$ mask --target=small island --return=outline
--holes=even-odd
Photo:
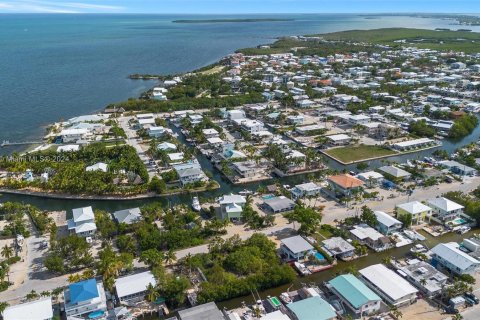
[[[281,22],[294,21],[294,19],[280,18],[258,18],[256,19],[203,19],[181,20],[175,20],[171,22],[176,23],[182,23],[186,24],[201,23],[241,23],[262,22]]]

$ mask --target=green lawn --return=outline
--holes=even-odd
[[[359,161],[372,158],[388,156],[397,154],[397,152],[380,146],[362,145],[356,146],[349,146],[330,149],[323,152],[334,158],[339,160],[344,163],[347,163]]]

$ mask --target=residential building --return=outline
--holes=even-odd
[[[336,135],[325,136],[327,139],[330,145],[335,146],[340,146],[347,145],[350,143],[351,139],[351,137],[346,134],[334,134]]]
[[[373,171],[369,171],[367,172],[361,173],[356,176],[356,177],[364,182],[366,186],[371,188],[380,185],[384,178],[383,175],[377,172]]]
[[[64,309],[68,320],[71,319],[97,319],[102,320],[106,319],[105,314],[107,309],[105,292],[102,281],[97,283],[95,279],[91,279],[71,284],[68,287],[64,292]]]
[[[123,223],[129,225],[138,222],[142,219],[140,208],[136,207],[137,208],[133,208],[116,211],[113,214],[115,221],[119,224]]]
[[[422,138],[418,139],[395,143],[393,144],[393,148],[398,150],[401,151],[407,151],[415,149],[428,147],[434,145],[436,141],[428,138]]]
[[[228,195],[225,195],[218,200],[223,220],[224,219],[235,220],[239,220],[242,216],[243,208],[246,203],[246,197],[239,195],[232,194]]]
[[[444,268],[455,274],[459,275],[464,274],[474,274],[480,266],[480,261],[476,259],[464,252],[459,249],[459,245],[453,241],[449,243],[443,243],[439,244],[431,249],[432,255],[432,265],[436,267],[439,266]]]
[[[87,129],[65,129],[60,132],[60,136],[62,137],[62,142],[65,143],[76,142],[79,140],[84,140],[89,132]]]
[[[70,232],[82,237],[86,237],[93,236],[97,229],[95,222],[95,218],[92,207],[90,205],[89,207],[79,208],[72,210],[73,215],[72,219],[67,220],[67,225]]]
[[[196,161],[191,161],[183,163],[174,164],[172,165],[174,169],[177,173],[181,182],[182,186],[204,180],[207,178],[201,168],[200,164]]]
[[[346,274],[337,277],[327,282],[327,287],[341,300],[342,304],[358,316],[364,316],[379,312],[381,305],[381,298],[356,277],[351,274]]]
[[[461,213],[463,212],[464,206],[463,206],[443,197],[439,197],[427,201],[427,205],[432,208],[432,219],[434,219],[438,222],[443,223],[447,223],[452,221],[460,217]]]
[[[36,300],[15,305],[9,306],[2,312],[3,320],[49,320],[53,319],[53,315],[52,302],[51,297],[47,297]]]
[[[370,288],[374,291],[390,305],[398,307],[409,305],[416,301],[418,290],[415,288],[408,282],[393,271],[382,264],[375,264],[360,270],[361,278],[366,284]]]
[[[87,166],[85,170],[88,172],[89,171],[98,171],[107,172],[108,170],[108,166],[107,164],[102,162],[99,162],[95,164],[90,166]]]
[[[377,169],[388,178],[397,181],[402,181],[407,180],[411,177],[410,173],[402,169],[395,166],[383,166]]]
[[[310,197],[319,195],[321,191],[321,187],[313,182],[309,182],[309,183],[300,184],[291,189],[292,196],[296,199],[306,197]]]
[[[210,302],[208,303],[192,307],[184,310],[178,311],[179,320],[197,320],[201,319],[216,320],[225,320],[225,318],[214,302]]]
[[[287,308],[290,312],[290,314],[294,320],[330,320],[337,319],[337,315],[334,308],[330,304],[324,300],[319,296],[313,296],[302,300],[287,304]]]
[[[233,168],[241,177],[245,178],[249,178],[253,177],[257,174],[258,168],[256,164],[254,162],[250,161],[244,161],[242,162],[236,162],[232,164]]]
[[[146,292],[149,285],[156,286],[156,281],[151,271],[144,272],[119,278],[115,280],[115,287],[116,295],[118,299],[121,303],[126,302],[132,303],[142,301],[145,299]]]
[[[149,136],[155,138],[159,138],[165,135],[165,134],[169,134],[172,133],[171,129],[165,128],[161,126],[150,126],[149,128],[148,126],[147,132]]]
[[[157,149],[163,151],[173,151],[177,150],[177,146],[175,144],[167,142],[163,142],[157,145]]]
[[[407,280],[414,284],[421,292],[429,297],[433,297],[438,295],[442,293],[442,291],[448,280],[448,276],[447,276],[436,269],[433,266],[426,262],[415,259],[413,263],[410,261],[408,265],[401,268],[400,267],[400,271],[404,273]]]
[[[315,251],[313,246],[301,236],[297,235],[292,237],[286,238],[281,240],[280,251],[287,261],[296,261],[304,259],[307,255],[314,254]]]
[[[365,224],[355,225],[350,231],[350,232],[354,239],[358,240],[360,244],[366,245],[373,250],[377,252],[383,251],[392,247],[392,245],[389,238],[380,233],[371,227]]]
[[[396,208],[397,218],[405,214],[410,214],[412,217],[412,222],[418,224],[425,222],[431,216],[432,212],[432,208],[426,205],[425,205],[418,201],[414,201],[410,202],[397,205]]]
[[[346,196],[346,197],[350,196],[356,192],[360,192],[361,188],[364,184],[363,181],[348,174],[339,174],[341,175],[330,176],[327,181],[332,192],[338,197]]]
[[[382,211],[374,211],[374,213],[377,219],[377,224],[375,227],[378,231],[387,236],[393,233],[401,230],[403,224],[392,216]]]
[[[218,137],[219,133],[216,129],[210,128],[208,129],[203,129],[202,132],[206,139],[217,137]]]
[[[331,254],[332,257],[338,258],[342,260],[347,260],[351,258],[355,255],[355,247],[347,241],[340,237],[333,237],[322,241],[323,246],[322,246],[325,251]]]
[[[456,161],[448,160],[446,161],[442,161],[438,162],[439,165],[446,168],[452,172],[452,173],[464,176],[465,175],[470,176],[474,176],[477,174],[477,170],[474,168],[467,166]]]
[[[279,213],[286,212],[294,210],[295,206],[295,202],[283,196],[278,196],[280,197],[273,197],[268,199],[264,199],[264,203],[263,205],[267,212],[274,213]]]

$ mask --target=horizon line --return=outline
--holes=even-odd
[[[480,15],[480,13],[454,12],[440,12],[418,11],[409,11],[387,12],[321,12],[298,12],[294,13],[290,12],[257,12],[259,13],[245,12],[233,13],[229,12],[221,13],[222,12],[200,13],[162,12],[155,13],[147,12],[0,12],[0,15],[32,14],[33,15],[100,15],[104,14],[113,15],[186,15],[263,15],[276,15],[280,14],[285,15],[317,15],[326,14],[324,15],[333,14],[359,14],[382,15],[414,14],[423,14],[446,15],[466,15],[471,16]]]

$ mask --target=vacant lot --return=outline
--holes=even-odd
[[[344,163],[349,163],[369,159],[381,157],[390,156],[398,153],[394,151],[380,146],[362,145],[357,146],[349,146],[336,148],[324,151],[328,155]]]

